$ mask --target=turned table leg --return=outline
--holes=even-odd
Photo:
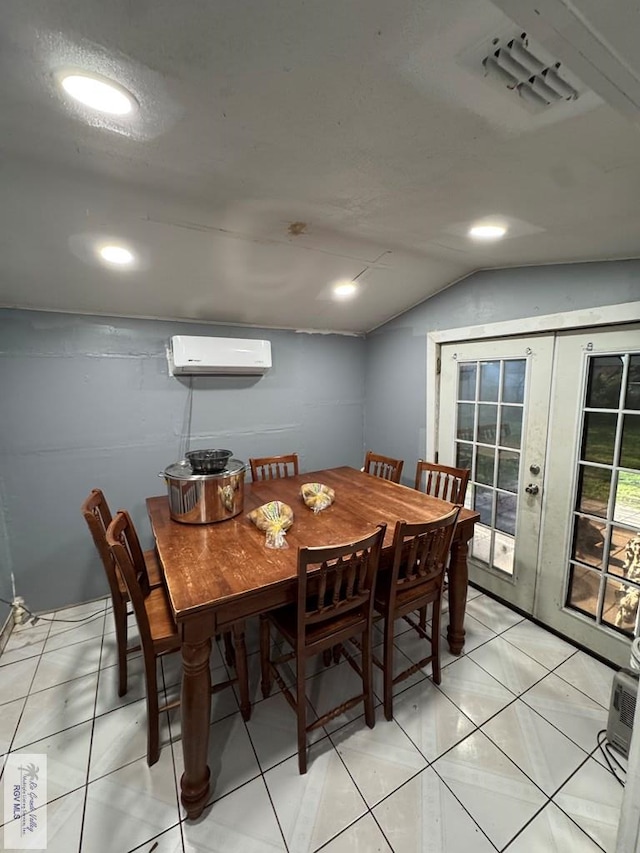
[[[184,770],[181,780],[181,800],[189,818],[194,819],[200,816],[208,800],[210,771],[208,765],[209,724],[211,709],[211,687],[210,662],[211,640],[207,638],[199,643],[182,642],[183,673],[181,703],[182,737]]]
[[[452,546],[448,571],[449,623],[447,633],[447,637],[451,653],[457,655],[461,654],[464,644],[464,620],[468,580],[468,571],[467,560],[468,548],[467,541],[456,540]]]

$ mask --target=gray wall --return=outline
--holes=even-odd
[[[9,573],[15,573],[17,591],[32,609],[41,611],[92,599],[107,592],[104,576],[78,507],[93,486],[102,488],[113,510],[123,506],[131,511],[146,548],[152,544],[144,502],[146,496],[164,493],[166,487],[156,474],[180,457],[186,425],[189,377],[169,377],[164,349],[171,335],[178,333],[268,339],[272,344],[273,368],[263,377],[193,377],[191,448],[228,447],[245,462],[251,456],[298,451],[303,471],[344,464],[358,466],[362,464],[365,357],[366,342],[362,338],[206,325],[0,310],[0,436],[0,535],[5,534],[0,550],[0,597],[10,598]]]
[[[426,410],[427,334],[432,331],[536,316],[640,300],[640,260],[518,268],[477,273],[445,290],[367,336],[365,428],[365,446],[380,453],[405,460],[402,482],[412,485],[417,459],[426,455]]]

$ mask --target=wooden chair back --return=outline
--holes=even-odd
[[[117,512],[106,531],[106,541],[113,555],[126,586],[134,610],[142,648],[145,655],[152,653],[153,641],[145,600],[150,594],[151,588],[142,549],[134,525],[128,512],[121,510]]]
[[[321,625],[335,622],[339,626],[341,618],[347,614],[351,617],[360,616],[363,621],[371,620],[373,611],[373,597],[381,549],[387,526],[381,523],[375,533],[356,542],[333,546],[300,548],[298,554],[298,582],[297,631],[299,647],[303,647],[309,627],[317,628]]]
[[[431,587],[435,590],[441,588],[455,527],[461,507],[457,505],[453,510],[440,518],[430,522],[410,524],[404,521],[397,521],[394,533],[394,557],[391,577],[390,600],[390,610],[393,611],[393,596],[400,593],[404,601],[414,590],[417,597],[422,597],[427,588]]]
[[[94,488],[82,504],[81,511],[90,532],[104,568],[113,601],[126,594],[126,588],[106,540],[106,531],[112,520],[112,514],[103,493],[100,489]]]
[[[396,483],[400,482],[403,465],[403,461],[377,454],[371,451],[367,451],[364,464],[363,471],[383,479],[386,479]]]
[[[464,504],[468,482],[471,470],[431,463],[420,459],[417,464],[415,483],[415,489],[437,498],[456,504]]]
[[[268,457],[254,458],[249,459],[253,481],[282,478],[299,474],[298,457],[297,452],[292,454]]]

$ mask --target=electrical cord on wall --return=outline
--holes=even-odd
[[[606,742],[606,730],[600,730],[597,735],[597,743],[608,766],[611,772],[622,787],[625,787],[625,781],[619,777],[612,763],[615,763],[620,772],[626,775],[626,770],[613,753],[611,746]]]
[[[84,623],[104,614],[104,610],[96,612],[80,619],[64,619],[41,616],[36,615],[25,605],[21,602],[20,607],[28,616],[28,620],[32,626],[36,624],[40,621],[70,623]],[[0,602],[8,605],[13,608],[15,606],[13,602],[0,598]]]

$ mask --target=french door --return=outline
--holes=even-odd
[[[553,336],[540,336],[445,345],[441,350],[441,391],[439,433],[439,462],[471,469],[466,504],[480,513],[469,555],[469,577],[477,584],[531,614],[534,608],[538,546],[539,541],[553,349]]]
[[[530,337],[444,345],[441,350],[441,382],[438,449],[441,462],[472,469],[466,503],[481,514],[469,558],[470,579],[585,646],[619,664],[628,664],[630,639],[638,632],[640,580],[640,423],[640,327],[581,330]]]

